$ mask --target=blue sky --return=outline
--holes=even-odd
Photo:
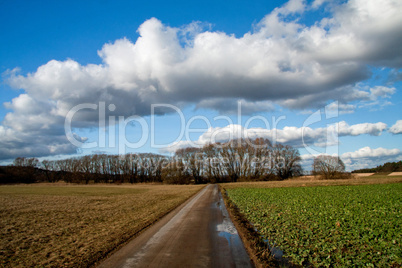
[[[7,165],[17,156],[48,158],[59,158],[99,152],[115,153],[144,152],[172,154],[175,149],[187,146],[202,146],[214,139],[222,141],[231,137],[261,136],[297,147],[303,156],[304,166],[308,169],[314,155],[325,153],[340,155],[349,170],[376,166],[385,162],[402,160],[402,116],[401,101],[402,33],[401,2],[396,0],[302,1],[204,1],[197,3],[178,1],[119,1],[100,0],[92,1],[0,1],[0,70],[2,74],[0,118],[0,162]],[[66,118],[71,115],[71,134],[66,129]],[[99,126],[102,104],[105,110],[104,119]]]

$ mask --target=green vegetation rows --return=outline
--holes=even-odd
[[[259,188],[243,188],[227,189],[227,193],[230,199],[238,206],[240,210],[270,243],[284,251],[284,257],[290,257],[293,262],[299,264],[311,264],[315,266],[334,266],[338,267],[353,266],[375,266],[383,267],[398,266],[402,263],[401,238],[401,232],[402,184],[387,184],[383,185],[336,186],[320,187],[282,188],[263,189]]]

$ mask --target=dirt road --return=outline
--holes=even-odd
[[[221,196],[216,185],[208,185],[201,192],[141,234],[102,263],[97,267],[253,267],[234,226],[229,217]]]

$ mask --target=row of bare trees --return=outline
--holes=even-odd
[[[193,178],[196,183],[200,183],[204,181],[217,182],[229,181],[234,182],[240,180],[263,180],[286,179],[290,177],[301,175],[302,169],[299,163],[300,157],[298,150],[288,145],[276,144],[274,147],[269,140],[260,138],[253,140],[238,139],[223,143],[218,143],[206,145],[202,148],[188,148],[176,150],[175,159],[179,166]]]
[[[197,184],[211,182],[235,182],[239,180],[281,180],[302,174],[302,169],[300,165],[300,156],[298,150],[290,146],[279,144],[274,145],[267,139],[258,138],[254,140],[237,139],[224,143],[209,144],[201,148],[187,148],[177,150],[174,156],[170,157],[154,154],[135,154],[117,155],[97,154],[60,160],[47,160],[40,162],[32,158],[17,158],[14,162],[14,166],[30,166],[45,170],[47,181],[51,182],[62,180],[69,182],[96,182],[127,182],[131,183],[146,182],[159,182],[180,184],[193,183]]]
[[[42,162],[44,168],[49,176],[49,181],[62,180],[69,182],[83,182],[88,183],[92,181],[96,183],[105,182],[127,182],[131,183],[148,182],[162,182],[162,166],[169,162],[169,158],[165,156],[154,154],[135,154],[117,155],[95,154],[93,155],[86,155],[82,157],[51,161],[46,160]]]

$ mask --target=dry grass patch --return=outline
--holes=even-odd
[[[351,175],[355,176],[360,177],[366,177],[374,175],[376,173],[354,173]]]
[[[389,176],[402,176],[402,172],[393,172],[388,175]]]
[[[402,182],[402,176],[397,176],[389,177],[385,175],[373,175],[368,177],[353,177],[350,179],[328,180],[321,180],[315,179],[311,176],[312,177],[303,178],[307,176],[299,177],[294,179],[290,179],[282,181],[273,181],[251,182],[227,183],[221,184],[223,188],[227,189],[238,188],[266,188],[289,187],[301,187],[324,186],[349,185],[375,184],[392,183],[397,183]]]
[[[74,267],[83,267],[93,264],[146,227],[173,209],[200,190],[204,186],[131,185],[109,186],[34,185],[26,186],[0,186],[0,266],[15,267],[37,267],[41,266]]]

